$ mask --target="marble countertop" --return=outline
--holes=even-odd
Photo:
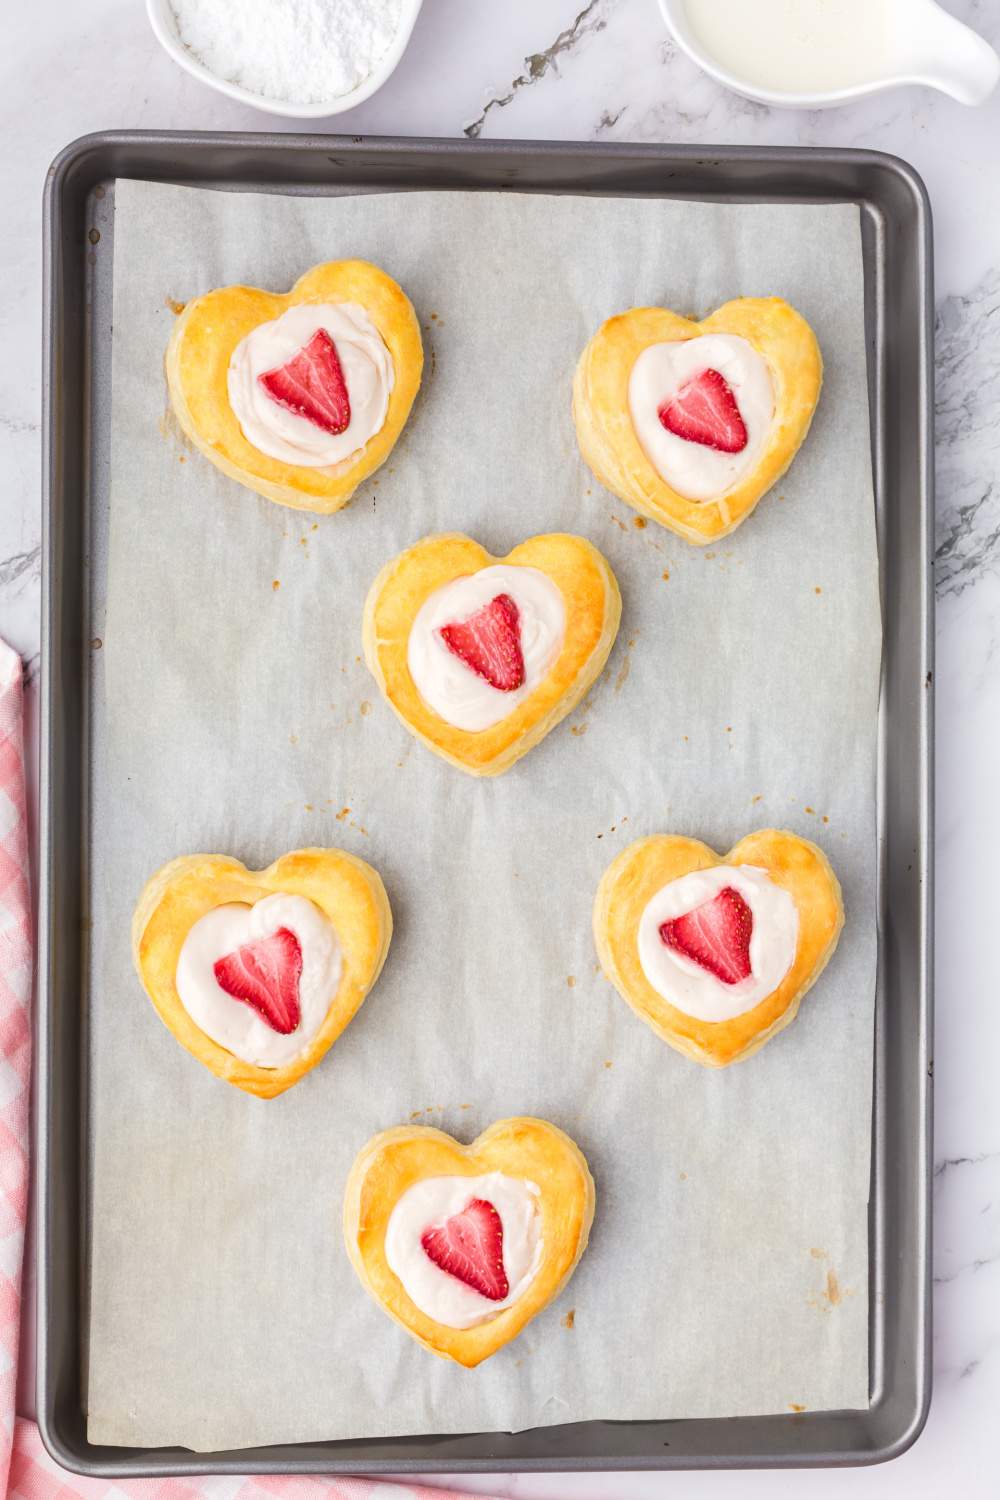
[[[938,621],[936,1184],[934,1400],[927,1429],[913,1449],[890,1465],[850,1473],[488,1477],[466,1482],[483,1492],[532,1497],[760,1496],[861,1494],[923,1500],[950,1488],[967,1500],[998,1494],[1000,1474],[993,1429],[1000,1400],[1000,1090],[993,1048],[1000,1043],[995,946],[997,888],[981,852],[1000,839],[995,748],[1000,730],[1000,303],[1000,193],[997,176],[1000,94],[974,112],[927,90],[905,89],[826,113],[776,111],[739,99],[713,84],[668,42],[654,0],[516,0],[505,5],[426,0],[408,51],[392,79],[373,99],[328,124],[335,130],[462,137],[860,146],[898,153],[922,173],[934,207],[937,293]],[[56,150],[84,132],[111,127],[255,130],[275,128],[275,121],[205,90],[160,52],[138,0],[49,0],[47,7],[13,7],[5,17],[2,182],[8,208],[4,240],[8,356],[0,366],[0,632],[26,657],[32,689],[37,687],[40,582],[39,453],[42,181]],[[1000,12],[993,0],[948,0],[948,7],[1000,46]],[[32,690],[28,734],[35,738]]]

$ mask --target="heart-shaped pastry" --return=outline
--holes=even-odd
[[[469,1368],[479,1364],[511,1340],[557,1296],[571,1276],[587,1244],[596,1199],[593,1181],[583,1153],[565,1133],[546,1121],[522,1116],[497,1122],[466,1148],[438,1129],[402,1126],[374,1136],[355,1159],[344,1194],[344,1233],[349,1256],[365,1288],[385,1310],[424,1346]]]
[[[844,921],[840,885],[825,855],[816,845],[789,832],[767,829],[747,836],[722,858],[700,841],[673,835],[650,836],[632,844],[613,861],[599,884],[592,920],[601,967],[627,1003],[670,1045],[702,1065],[721,1067],[750,1056],[793,1020],[803,996],[818,978],[834,951]]]
[[[312,848],[288,852],[263,872],[250,871],[236,859],[213,855],[183,856],[167,864],[149,880],[138,901],[132,924],[133,957],[139,978],[166,1026],[189,1052],[220,1078],[260,1097],[272,1098],[288,1089],[318,1063],[355,1014],[379,975],[389,946],[393,921],[381,877],[365,862],[342,850]]]
[[[699,546],[720,539],[740,524],[788,467],[807,434],[820,393],[823,365],[816,338],[806,320],[781,298],[739,298],[724,305],[700,323],[661,308],[636,308],[608,319],[585,347],[574,377],[573,412],[581,453],[599,481],[638,511]]]
[[[364,646],[367,663],[392,708],[410,732],[443,758],[475,776],[493,776],[505,771],[538,742],[578,703],[604,667],[617,632],[622,605],[615,577],[603,556],[586,539],[562,533],[530,538],[500,560],[465,535],[449,534],[425,538],[393,559],[381,571],[369,591],[364,612]]]
[[[323,263],[306,272],[286,295],[238,285],[215,290],[190,301],[176,322],[165,359],[170,398],[181,427],[198,449],[226,474],[269,499],[294,508],[330,514],[344,505],[359,484],[386,460],[404,426],[420,384],[423,356],[419,324],[409,300],[391,276],[365,261],[351,260]]]

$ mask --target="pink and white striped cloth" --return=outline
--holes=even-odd
[[[9,1493],[14,1441],[24,1423],[15,1423],[15,1412],[23,1256],[29,1181],[29,1124],[31,1053],[30,1005],[32,970],[32,939],[23,739],[23,695],[21,658],[0,640],[0,1412],[2,1419],[0,1478]]]
[[[301,1500],[433,1500],[446,1500],[446,1492],[422,1486],[388,1484],[360,1479],[257,1477],[158,1479],[120,1481],[84,1479],[66,1472],[47,1455],[35,1423],[15,1416],[23,1254],[28,1203],[31,1048],[30,1005],[32,974],[32,936],[23,736],[23,682],[21,658],[0,639],[0,1418],[0,1493],[21,1500],[115,1500],[126,1495],[141,1500]]]

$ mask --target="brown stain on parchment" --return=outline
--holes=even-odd
[[[819,1311],[828,1313],[841,1304],[844,1299],[855,1295],[851,1287],[842,1287],[837,1273],[833,1266],[827,1264],[823,1284],[817,1296],[809,1297],[806,1304]],[[812,1259],[818,1261],[829,1261],[829,1256],[823,1248],[811,1247],[809,1253]]]
[[[636,637],[634,636],[627,641],[625,654],[614,683],[614,692],[619,693],[627,681],[631,670],[631,653],[635,645]]]
[[[412,1111],[409,1116],[410,1121],[415,1121],[424,1116],[436,1114],[441,1115],[447,1114],[455,1109],[467,1110],[473,1107],[468,1103],[463,1103],[457,1106],[443,1105],[431,1105]]]
[[[575,1309],[570,1309],[561,1320],[561,1324],[565,1329],[570,1330],[574,1329],[575,1319]]]
[[[579,738],[586,733],[589,723],[588,715],[592,707],[592,696],[595,688],[593,686],[584,697],[574,712],[577,718],[577,723],[569,725],[571,734]]]

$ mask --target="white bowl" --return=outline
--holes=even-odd
[[[663,20],[679,47],[712,78],[742,96],[772,106],[805,109],[827,108],[895,87],[914,84],[934,87],[966,105],[979,105],[991,94],[1000,78],[1000,56],[980,35],[946,12],[933,0],[906,0],[906,56],[901,58],[899,70],[868,82],[835,90],[799,93],[764,89],[725,70],[700,44],[689,21],[684,0],[658,0]]]
[[[227,81],[208,69],[180,39],[170,0],[146,0],[146,10],[154,34],[167,54],[193,77],[230,98],[262,111],[290,118],[313,119],[323,118],[351,109],[373,95],[390,77],[405,52],[423,0],[402,0],[399,27],[389,48],[375,69],[356,88],[345,94],[321,103],[297,103],[269,98]]]

